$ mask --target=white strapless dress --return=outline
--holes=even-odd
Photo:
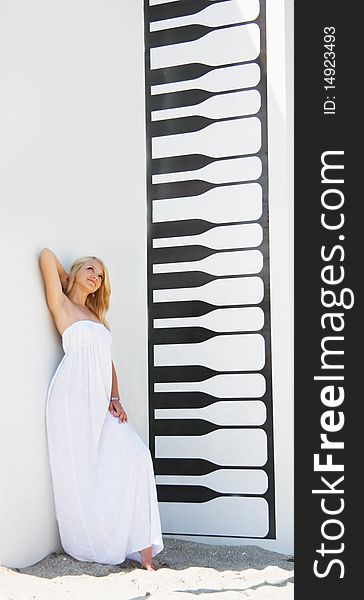
[[[112,381],[111,334],[104,325],[90,320],[81,320],[74,323],[65,330],[62,337],[63,348],[65,353],[49,385],[47,397],[46,418],[49,453],[56,512],[61,541],[64,551],[78,560],[120,565],[127,557],[141,562],[140,550],[152,546],[152,557],[164,549],[152,459],[149,449],[129,422],[121,423],[108,412]]]

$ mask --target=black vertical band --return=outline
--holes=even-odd
[[[362,138],[361,77],[360,72],[362,27],[355,14],[354,4],[332,0],[310,3],[303,1],[295,2],[295,420],[295,516],[296,598],[326,598],[331,600],[349,597],[359,580],[361,552],[354,552],[354,542],[362,527],[362,516],[358,513],[362,450],[360,439],[362,392],[359,379],[362,352],[358,348],[362,334],[362,319],[359,309],[360,296],[357,290],[362,282],[362,269],[360,227],[362,152],[359,148]],[[346,395],[344,401],[339,404],[340,390]],[[338,404],[330,403],[330,390]]]

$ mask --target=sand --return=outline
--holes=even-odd
[[[158,571],[151,572],[141,569],[138,562],[128,560],[117,566],[80,562],[63,553],[54,553],[32,566],[20,569],[0,567],[0,600],[142,600],[188,600],[197,599],[222,600],[248,599],[257,600],[293,600],[293,561],[291,557],[254,546],[228,546],[204,544],[163,536],[165,547],[154,559]]]

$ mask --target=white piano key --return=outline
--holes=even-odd
[[[260,467],[265,465],[267,458],[267,437],[265,431],[259,428],[245,429],[219,429],[200,436],[155,436],[155,458],[195,458],[209,461],[217,465],[246,466]]]
[[[151,116],[152,121],[156,121],[186,117],[191,116],[200,116],[212,119],[221,119],[230,117],[250,115],[257,113],[261,106],[261,98],[260,93],[256,90],[246,90],[248,91],[231,92],[212,97],[196,105],[178,107],[169,109],[152,111]]]
[[[248,154],[253,154],[259,151],[261,146],[261,125],[260,120],[256,117],[230,120],[213,123],[200,131],[163,136],[152,138],[152,159],[174,156],[179,156],[193,154],[201,154],[215,158]]]
[[[218,371],[259,371],[265,366],[265,341],[263,336],[259,334],[235,334],[233,335],[220,335],[198,343],[170,344],[154,345],[154,367],[167,366],[179,366],[200,365]]]
[[[226,186],[212,189],[198,196],[156,200],[152,202],[153,222],[163,222],[196,219],[201,219],[213,223],[220,223],[242,221],[249,221],[259,219],[262,214],[262,189],[260,185],[256,183]]]
[[[244,401],[240,402],[234,401],[220,401],[201,408],[165,409],[155,409],[155,419],[202,419],[217,425],[244,426],[259,426],[264,424],[267,416],[265,403],[258,401]]]
[[[222,252],[197,261],[182,262],[166,263],[162,263],[153,265],[153,274],[173,273],[182,272],[202,272],[219,277],[231,275],[250,275],[258,273],[263,269],[263,256],[261,252],[255,250],[253,251]]]
[[[176,272],[184,272],[197,271],[206,273],[217,276],[238,275],[247,275],[259,273],[263,267],[263,256],[261,252],[256,250],[251,251],[247,251],[223,252],[212,255],[203,259],[196,261],[168,263],[162,263],[153,265],[153,273],[156,274]]]
[[[225,65],[242,62],[253,61],[259,56],[260,50],[260,30],[257,24],[252,24],[235,26],[209,32],[201,38],[193,41],[151,48],[150,53],[150,59],[151,69],[159,69],[192,63],[199,63],[212,66]]]
[[[263,280],[259,277],[245,277],[235,278],[218,279],[203,285],[189,288],[175,288],[153,290],[153,302],[169,302],[198,300],[203,301],[216,306],[227,305],[258,304],[262,301],[264,294],[264,287]]]
[[[218,27],[231,24],[252,21],[258,17],[260,11],[259,0],[228,0],[225,2],[209,6],[195,14],[151,22],[150,27],[150,32],[191,25],[203,25],[209,27]]]
[[[219,469],[204,475],[156,475],[156,483],[159,485],[205,486],[212,490],[220,493],[243,494],[264,494],[268,488],[268,478],[266,472],[260,469]]]
[[[262,165],[261,161],[257,156],[215,161],[206,166],[196,170],[176,172],[152,175],[152,184],[158,184],[178,181],[201,180],[216,184],[249,181],[253,181],[259,178],[262,172]]]
[[[265,394],[266,388],[266,382],[264,376],[258,373],[244,374],[233,374],[220,374],[203,381],[191,382],[163,382],[154,384],[154,391],[159,393],[170,392],[202,392],[218,398],[260,398]]]
[[[264,326],[264,311],[259,307],[245,307],[243,308],[227,308],[214,310],[204,315],[192,317],[166,318],[153,320],[153,328],[202,327],[212,331],[218,332],[239,331],[258,331]]]
[[[265,537],[269,530],[269,506],[264,498],[254,497],[236,497],[232,496],[215,498],[207,502],[198,503],[184,502],[159,502],[162,530],[170,534],[233,536],[241,536],[255,538]]]
[[[214,69],[200,77],[195,79],[179,81],[151,86],[151,94],[156,95],[194,89],[199,89],[211,92],[215,92],[254,87],[260,82],[260,66],[256,63],[248,63],[248,64],[229,66],[231,67],[222,67]]]
[[[239,248],[248,247],[257,247],[262,243],[263,237],[263,232],[262,228],[259,224],[254,223],[250,224],[245,224],[221,226],[214,227],[200,234],[185,236],[162,238],[155,238],[153,241],[153,248],[171,247],[193,245],[201,245],[205,247],[218,250],[219,249]]]

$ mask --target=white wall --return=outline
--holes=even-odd
[[[0,405],[1,438],[0,564],[19,567],[32,564],[60,547],[54,514],[45,425],[45,401],[48,384],[62,355],[60,340],[45,303],[42,279],[38,264],[38,252],[44,246],[50,246],[68,270],[73,259],[81,255],[96,254],[105,260],[110,272],[112,288],[111,308],[108,314],[113,336],[113,356],[119,377],[120,390],[129,418],[144,440],[148,443],[147,372],[146,236],[143,2],[128,0],[2,0],[0,18],[0,117],[1,276],[0,341],[1,372]]]

